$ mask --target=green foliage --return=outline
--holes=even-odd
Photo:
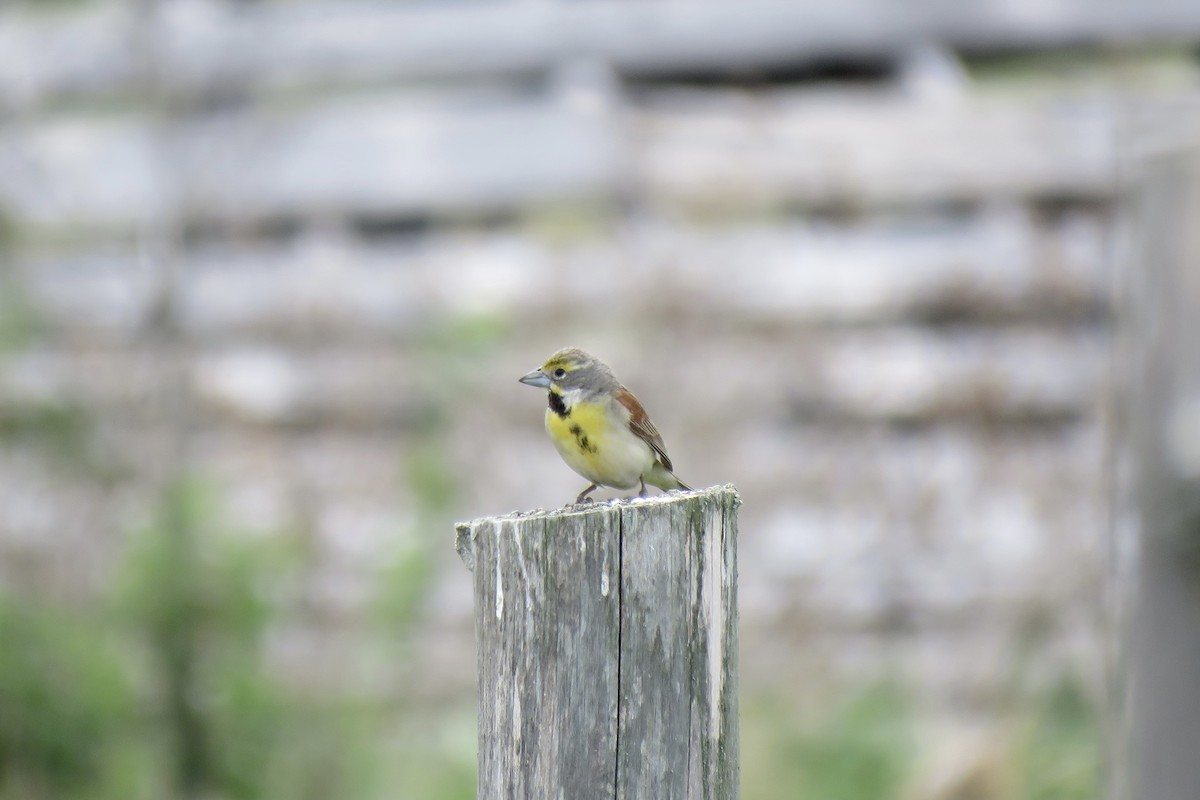
[[[120,771],[128,761],[127,751],[135,719],[133,696],[114,643],[88,620],[0,596],[0,798],[74,798],[117,797],[117,790],[131,788]]]
[[[451,529],[451,513],[460,500],[461,480],[448,454],[449,411],[465,397],[476,397],[473,387],[482,362],[505,331],[505,323],[493,315],[479,314],[451,318],[431,327],[421,345],[422,374],[428,384],[422,389],[425,409],[418,429],[410,435],[410,446],[400,455],[400,472],[412,498],[411,521],[384,571],[376,608],[388,639],[398,634],[405,643],[418,617],[434,573],[435,547],[441,546],[445,532]]]
[[[827,707],[808,708],[792,698],[777,695],[761,696],[745,703],[742,724],[742,781],[745,800],[881,800],[925,797],[913,792],[916,767],[927,759],[917,739],[914,708],[904,689],[886,682],[851,691]],[[993,753],[987,754],[989,764],[994,764],[1002,780],[970,789],[968,794],[937,794],[943,800],[970,797],[976,800],[1094,800],[1101,795],[1101,736],[1096,707],[1078,679],[1065,678],[1049,687],[1011,696],[1004,714],[996,718]]]
[[[490,352],[492,348],[508,331],[509,325],[507,318],[497,314],[477,313],[457,316],[435,332],[429,343],[443,354],[462,358],[481,357]]]
[[[0,354],[19,350],[33,342],[42,331],[42,322],[18,281],[0,263]],[[3,236],[0,232],[0,247],[3,247]]]
[[[0,405],[0,444],[11,444],[41,452],[56,460],[56,466],[64,466],[97,478],[111,478],[115,473],[113,465],[105,462],[96,453],[93,440],[93,420],[81,405],[70,400],[15,402],[11,400]],[[0,369],[6,355],[28,347],[44,334],[42,320],[10,266],[3,259],[3,248],[14,236],[5,218],[0,214]]]
[[[67,477],[91,480],[111,486],[127,474],[127,467],[121,460],[104,451],[97,443],[93,416],[78,403],[69,401],[48,401],[44,402],[12,402],[0,403],[0,445],[10,445],[42,454],[50,465]]]
[[[175,755],[170,780],[179,795],[205,794],[244,800],[305,796],[300,776],[325,789],[312,797],[362,797],[365,753],[362,741],[338,735],[344,726],[339,707],[307,698],[276,675],[266,656],[266,634],[280,622],[299,567],[294,552],[276,539],[231,532],[221,527],[212,493],[196,481],[182,481],[169,488],[151,523],[133,537],[119,601],[125,617],[146,642],[146,671],[157,688],[154,704],[158,721]]]
[[[557,203],[533,208],[526,212],[522,220],[523,228],[532,236],[553,246],[566,247],[602,239],[611,233],[617,222],[617,210],[610,204],[583,201],[574,203]]]
[[[456,504],[459,492],[459,482],[446,457],[444,437],[440,429],[435,427],[427,431],[423,441],[417,442],[404,457],[404,477],[412,493],[414,510],[411,528],[398,546],[384,572],[377,607],[389,638],[399,633],[402,641],[406,641],[416,622],[433,577],[434,567],[434,548],[449,526],[448,515]]]
[[[444,513],[453,508],[458,497],[459,481],[446,457],[443,436],[429,436],[427,440],[416,444],[408,453],[405,466],[406,477],[413,494],[418,513],[433,515]]]
[[[399,637],[401,642],[406,644],[417,620],[432,577],[432,552],[427,542],[413,541],[401,546],[392,556],[384,572],[377,605],[379,621],[385,628],[385,636],[389,638]]]
[[[462,313],[433,321],[424,331],[419,345],[423,364],[422,373],[428,380],[427,390],[436,394],[450,396],[466,387],[472,386],[478,379],[478,368],[508,332],[510,323],[506,317],[491,313]]]
[[[748,706],[743,725],[744,741],[743,787],[747,800],[797,800],[886,800],[897,796],[904,784],[915,754],[914,725],[910,706],[904,693],[896,685],[881,683],[853,693],[837,705],[811,716],[777,697],[767,698]]]
[[[89,448],[91,429],[90,419],[78,405],[66,403],[10,404],[0,405],[0,440],[25,446],[37,446],[64,460],[81,457]]]
[[[42,332],[42,322],[10,258],[10,253],[20,240],[19,228],[14,220],[0,208],[0,354],[24,348]]]
[[[1078,680],[1063,679],[1038,696],[1030,709],[1027,730],[1017,750],[1017,765],[1022,784],[1022,800],[1092,800],[1100,796],[1101,750],[1100,724],[1095,707]]]
[[[394,721],[394,709],[369,705],[329,692],[314,698],[275,674],[265,652],[268,633],[278,629],[291,611],[286,601],[295,596],[300,564],[297,552],[273,538],[228,531],[220,522],[214,493],[196,481],[182,481],[170,488],[149,524],[132,537],[119,602],[125,619],[146,642],[145,671],[154,685],[155,734],[164,734],[175,757],[169,781],[176,796],[196,794],[241,800],[356,798],[405,796],[444,800],[472,797],[474,788],[473,721],[465,759],[439,732],[445,721],[434,717],[422,728],[385,736],[384,732]],[[411,621],[422,599],[429,574],[429,550],[421,543],[398,560],[387,587],[400,587],[389,599],[392,613]],[[413,458],[411,480],[422,487],[419,514],[433,513],[452,491],[440,460],[430,457]],[[357,654],[346,653],[348,665]]]
[[[474,703],[443,703],[433,707],[421,708],[410,701],[398,714],[400,725],[393,735],[397,744],[394,757],[389,762],[387,785],[393,797],[412,798],[427,798],[431,800],[474,800],[476,785],[476,709]]]
[[[119,604],[128,619],[162,645],[184,632],[193,631],[226,657],[249,658],[258,650],[273,608],[273,597],[292,576],[293,563],[289,553],[275,541],[252,535],[224,531],[216,517],[214,493],[198,481],[185,479],[170,486],[148,525],[133,534],[129,542],[127,561],[119,590]]]

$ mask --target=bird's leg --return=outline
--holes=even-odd
[[[639,492],[638,497],[646,497],[646,488],[644,478],[640,478],[640,488]]]
[[[590,493],[598,488],[598,484],[593,483],[579,494],[575,502],[579,504],[586,502],[592,502],[592,498],[587,497]]]

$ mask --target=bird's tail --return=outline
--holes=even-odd
[[[675,489],[679,489],[691,492],[693,488],[683,482],[671,472],[660,464],[656,463],[651,471],[644,476],[645,482],[665,491]]]

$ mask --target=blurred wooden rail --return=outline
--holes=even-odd
[[[165,86],[176,92],[229,87],[299,86],[328,81],[412,80],[516,77],[550,69],[578,53],[597,58],[628,74],[646,76],[788,68],[825,59],[877,62],[917,45],[934,41],[959,50],[990,52],[1089,45],[1189,42],[1200,36],[1200,5],[1164,0],[1138,2],[1060,0],[1048,8],[1020,0],[988,0],[966,3],[853,0],[837,3],[754,0],[732,4],[674,1],[631,5],[620,0],[596,0],[586,3],[479,3],[439,7],[428,4],[401,5],[380,1],[352,3],[271,4],[191,3],[147,21],[139,4],[114,5],[64,20],[51,16],[30,20],[10,11],[0,17],[0,51],[7,55],[0,70],[0,97],[17,104],[56,94],[137,92],[138,54],[128,44],[133,26],[152,24]]]
[[[641,220],[620,237],[610,236],[611,223],[603,219],[566,241],[538,233],[539,225],[572,225],[570,210],[563,221],[532,219],[526,229],[487,232],[427,231],[416,245],[403,236],[359,237],[342,227],[317,231],[293,241],[199,243],[179,256],[186,288],[179,299],[187,332],[226,341],[249,335],[266,341],[308,336],[327,346],[347,341],[384,341],[413,332],[422,308],[435,301],[454,312],[469,314],[484,308],[509,308],[520,314],[551,314],[564,303],[661,303],[645,286],[667,286],[706,316],[724,319],[753,318],[808,326],[884,324],[984,314],[988,320],[1066,325],[1103,318],[1108,299],[1107,230],[1097,215],[1080,210],[1049,222],[1016,205],[999,203],[968,216],[936,224],[870,219],[834,231],[802,220],[756,220],[715,228],[660,219]],[[122,342],[135,334],[154,307],[155,274],[117,247],[98,246],[90,250],[30,252],[19,259],[30,293],[57,329],[84,332],[93,340]],[[435,277],[443,278],[454,292],[439,291]],[[487,254],[503,253],[503,271]],[[581,273],[599,276],[590,283],[575,279]],[[319,338],[313,335],[314,318],[320,320]]]
[[[658,800],[736,800],[738,793],[736,534],[737,491],[730,484],[692,493],[479,520],[458,527],[457,550],[473,573],[479,677],[479,798],[654,798]]]
[[[203,117],[163,134],[144,113],[97,116],[89,112],[38,119],[0,131],[0,206],[9,222],[26,227],[25,235],[89,232],[126,234],[153,220],[176,212],[185,223],[246,230],[267,223],[352,219],[420,219],[506,212],[566,202],[608,202],[630,190],[649,203],[722,209],[823,207],[869,209],[916,203],[968,202],[988,197],[1105,199],[1112,196],[1118,104],[1104,99],[1057,103],[975,98],[932,104],[888,90],[832,99],[782,91],[761,94],[754,102],[734,91],[642,93],[636,101],[620,95],[600,99],[608,106],[584,110],[553,94],[530,98],[508,92],[459,90],[432,96],[393,91],[364,98],[318,99],[286,111],[264,105]]]

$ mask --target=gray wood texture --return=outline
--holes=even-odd
[[[1148,155],[1138,172],[1128,201],[1130,244],[1124,320],[1127,411],[1138,560],[1126,633],[1128,667],[1124,761],[1118,772],[1122,799],[1191,800],[1200,796],[1200,770],[1196,769],[1200,744],[1200,360],[1195,327],[1200,311],[1200,153],[1193,131],[1173,148],[1160,141],[1158,152]]]
[[[138,3],[109,3],[62,21],[10,12],[0,15],[0,51],[10,55],[0,67],[0,102],[22,103],[50,95],[119,92],[136,88],[137,63],[127,39],[131,27],[150,24],[160,45],[161,80],[174,91],[301,86],[332,81],[420,80],[509,77],[548,70],[579,53],[607,61],[624,73],[653,76],[717,70],[786,67],[831,57],[877,61],[924,42],[937,41],[961,50],[986,52],[1099,44],[1192,42],[1200,29],[1200,6],[1187,0],[1060,0],[1046,7],[1023,0],[986,0],[952,4],[939,0],[851,0],[835,4],[806,0],[750,0],[740,3],[702,3],[680,0],[633,4],[617,0],[529,3],[399,4],[376,0],[351,3],[191,3],[204,13],[158,15],[148,20]]]
[[[457,550],[473,573],[479,680],[479,798],[585,798],[727,800],[738,797],[736,511],[740,501],[735,489],[728,485],[699,491],[478,520],[458,526]]]

